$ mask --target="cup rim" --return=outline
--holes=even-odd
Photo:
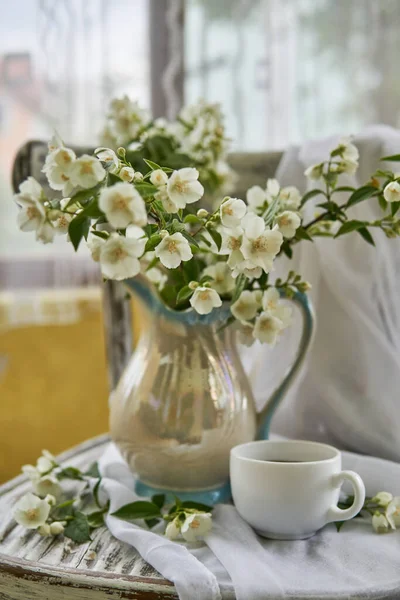
[[[340,450],[329,444],[328,444],[306,440],[297,440],[289,439],[287,440],[257,440],[250,442],[243,443],[232,448],[230,452],[231,457],[237,459],[253,463],[267,464],[276,466],[287,467],[292,466],[301,467],[301,465],[309,465],[334,462],[341,454]],[[281,446],[288,445],[295,445],[297,444],[309,447],[322,448],[331,450],[333,455],[331,457],[314,460],[296,462],[296,461],[280,461],[264,459],[252,458],[241,455],[240,451],[251,446],[270,445]]]

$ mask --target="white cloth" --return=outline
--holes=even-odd
[[[205,544],[183,544],[170,541],[158,534],[110,516],[105,520],[114,537],[135,547],[146,561],[175,584],[180,600],[213,600],[221,597],[242,600],[261,600],[285,598],[306,599],[310,598],[336,599],[361,598],[365,599],[400,598],[400,531],[384,535],[375,534],[370,524],[358,519],[346,523],[339,534],[333,525],[329,525],[309,540],[291,542],[267,540],[260,537],[242,520],[232,505],[218,505],[213,512],[213,530],[206,536]],[[363,477],[369,496],[384,490],[400,495],[400,465],[384,460],[343,452],[343,468],[356,470]],[[111,501],[110,512],[138,498],[133,491],[134,478],[112,443],[98,463],[103,476],[102,491]]]
[[[293,260],[283,259],[276,274],[280,277],[293,268],[312,284],[311,296],[317,318],[317,326],[315,340],[302,373],[283,401],[272,421],[272,430],[289,437],[327,441],[341,448],[400,461],[400,239],[388,239],[381,231],[371,229],[377,248],[368,245],[356,232],[337,240],[319,238],[313,243],[303,241],[294,248]],[[267,400],[274,376],[278,380],[283,377],[284,367],[297,344],[300,326],[300,319],[288,329],[279,345],[271,351],[264,344],[243,350],[244,364],[254,386],[257,405],[261,407]],[[387,126],[371,126],[354,139],[360,153],[360,167],[355,176],[340,176],[339,185],[357,187],[366,183],[377,168],[400,171],[400,163],[381,163],[379,158],[400,152],[400,132]],[[282,186],[294,185],[304,192],[306,188],[305,168],[326,159],[337,144],[338,137],[319,141],[310,141],[300,148],[292,148],[285,154],[276,174]],[[383,215],[376,199],[370,199],[350,209],[352,218],[373,220]],[[321,199],[312,199],[306,204],[304,222],[314,219],[315,206]],[[339,204],[348,199],[348,193],[335,196]],[[324,186],[318,182],[308,182],[308,188]]]

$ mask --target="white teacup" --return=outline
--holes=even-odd
[[[359,475],[354,472],[341,470],[341,453],[334,447],[320,443],[304,441],[271,441],[267,440],[247,443],[235,447],[231,450],[230,461],[230,473],[233,501],[240,515],[261,535],[269,538],[290,540],[303,539],[310,537],[329,522],[344,521],[352,518],[361,510],[365,497],[365,487]],[[354,501],[351,507],[344,510],[337,508],[341,484],[348,480],[354,488]]]

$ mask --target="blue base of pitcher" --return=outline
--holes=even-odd
[[[206,490],[192,491],[177,491],[166,489],[153,487],[137,479],[135,486],[135,492],[141,496],[150,497],[156,494],[165,494],[167,502],[169,501],[173,502],[177,496],[181,501],[192,501],[212,506],[221,503],[229,502],[231,499],[231,488],[229,482],[219,487]]]

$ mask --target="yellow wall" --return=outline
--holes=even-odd
[[[44,447],[55,454],[77,443],[108,430],[108,388],[100,295],[86,303],[81,293],[78,320],[70,315],[66,318],[72,321],[68,324],[6,324],[12,307],[15,321],[15,302],[11,306],[7,317],[3,305],[0,338],[0,483],[19,473],[21,465],[35,460]],[[59,298],[48,297],[45,309],[49,321],[57,322],[60,305]],[[65,306],[66,314],[71,311]]]

